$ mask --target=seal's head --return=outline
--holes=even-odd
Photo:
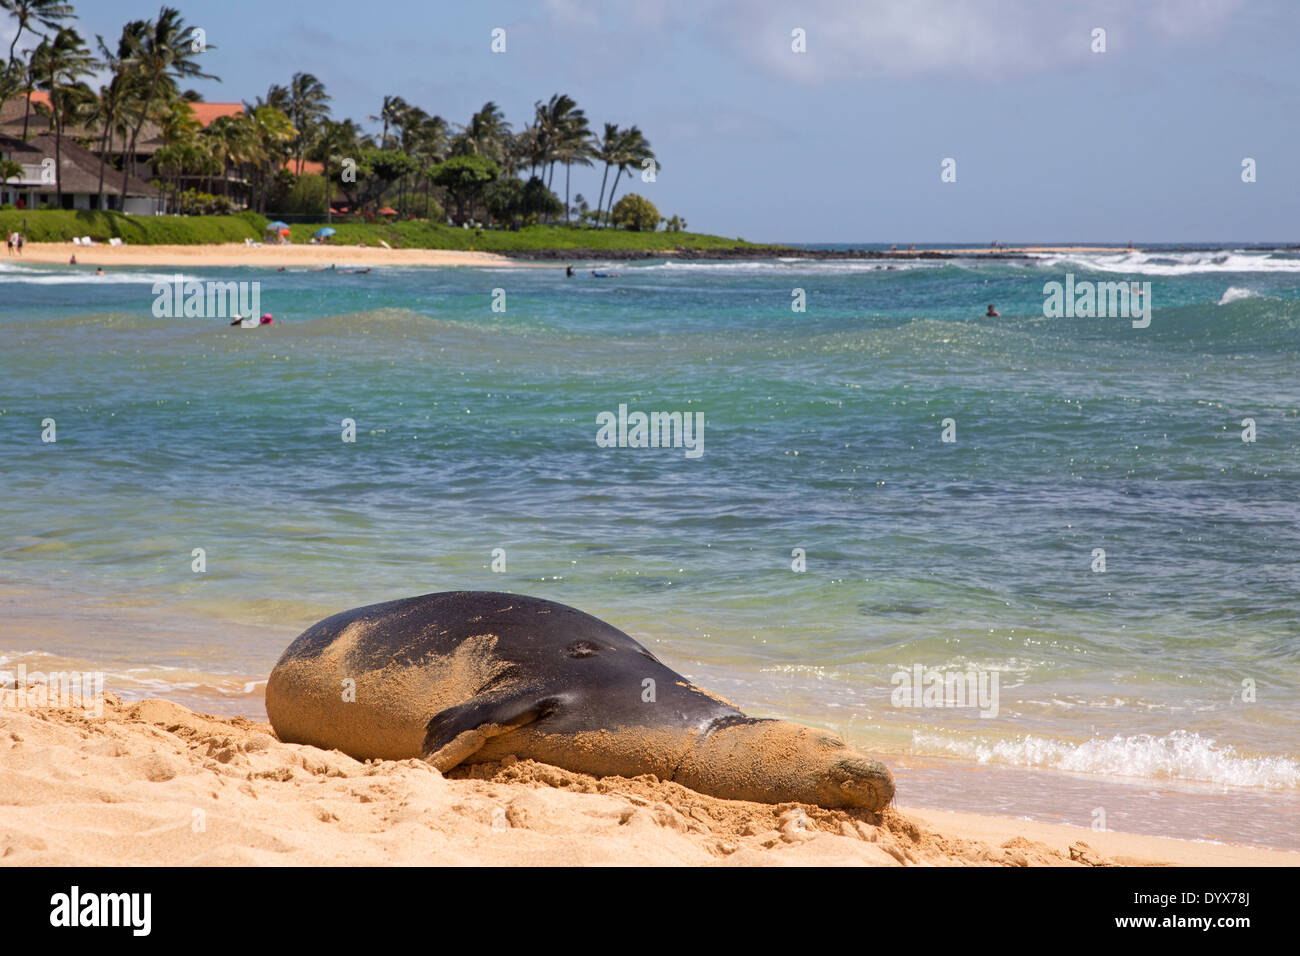
[[[893,777],[885,766],[852,750],[835,733],[786,721],[724,716],[710,724],[682,762],[673,779],[691,788],[720,797],[769,803],[802,802],[829,808],[862,808],[877,813],[891,801],[895,792]]]

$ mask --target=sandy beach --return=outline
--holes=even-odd
[[[101,715],[51,707],[0,710],[0,862],[9,865],[589,865],[816,865],[929,866],[1300,865],[1300,854],[1105,832],[962,813],[889,807],[879,816],[790,804],[775,806],[716,799],[652,778],[594,778],[526,760],[454,769],[447,778],[419,760],[361,763],[339,753],[278,742],[269,725],[238,717],[220,720],[162,699],[125,702],[107,693]]]
[[[74,254],[80,266],[116,266],[197,267],[222,266],[276,267],[348,265],[383,266],[497,266],[522,264],[498,254],[457,250],[404,249],[335,245],[274,245],[250,246],[238,243],[207,245],[111,245],[75,246],[70,243],[27,243],[22,256],[9,258],[9,262],[67,263]]]
[[[252,246],[236,243],[205,245],[74,246],[70,243],[27,243],[22,256],[7,259],[15,263],[67,264],[74,254],[79,266],[226,267],[234,266],[257,267],[400,266],[512,266],[524,268],[554,268],[564,257],[543,261],[528,261],[488,252],[426,249],[391,249],[369,246],[291,244]],[[882,258],[917,259],[925,254],[988,256],[1037,254],[1116,253],[1127,251],[1113,247],[1075,246],[1033,246],[1012,248],[940,249],[897,250],[879,253]],[[677,254],[672,250],[662,250],[651,257],[670,258]],[[575,260],[588,257],[580,250],[575,250]],[[617,249],[610,251],[612,258],[623,258]]]

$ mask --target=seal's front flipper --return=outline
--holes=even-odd
[[[562,701],[557,697],[476,701],[449,708],[435,715],[427,724],[422,757],[441,772],[446,772],[473,755],[491,738],[534,722],[553,713]]]

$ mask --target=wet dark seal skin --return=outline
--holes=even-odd
[[[831,807],[882,809],[894,796],[893,778],[884,766],[853,751],[834,733],[779,720],[752,718],[668,668],[634,639],[596,617],[551,601],[499,592],[443,592],[358,608],[329,617],[306,630],[287,648],[268,679],[266,702],[271,723],[281,740],[340,750],[358,759],[423,758],[444,772],[459,764],[497,761],[509,754],[599,776],[651,774],[718,797],[773,803],[796,801]]]

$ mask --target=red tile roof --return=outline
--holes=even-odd
[[[302,175],[322,175],[324,170],[322,162],[310,160],[304,160],[302,166]],[[296,158],[291,158],[282,164],[281,168],[286,169],[296,174],[298,171],[298,166]]]
[[[193,102],[189,104],[194,116],[205,128],[218,118],[224,116],[233,116],[242,113],[244,108],[242,103],[221,103]]]

